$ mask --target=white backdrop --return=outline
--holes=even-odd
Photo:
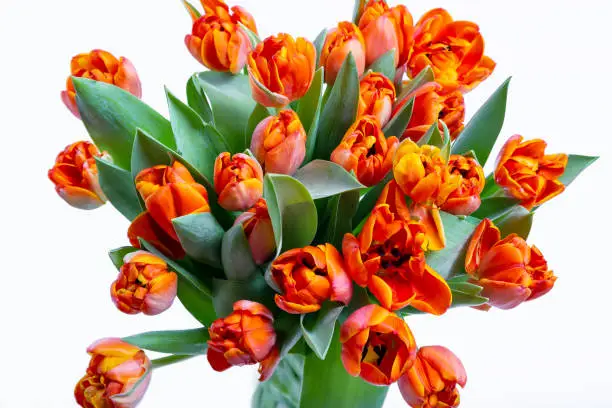
[[[89,362],[84,348],[99,337],[127,335],[143,331],[197,327],[197,322],[178,304],[157,318],[119,314],[109,299],[109,285],[117,273],[106,255],[108,250],[126,244],[127,221],[109,205],[91,213],[67,207],[56,195],[45,173],[66,144],[88,137],[82,125],[59,102],[72,55],[99,47],[130,58],[137,68],[143,83],[145,101],[165,114],[164,84],[179,95],[184,95],[184,82],[200,67],[183,46],[183,36],[190,31],[190,20],[178,0],[151,1],[143,0],[0,0],[1,156],[1,227],[2,297],[0,301],[0,408],[62,408],[74,406],[72,390]],[[487,53],[499,64],[493,76],[467,97],[469,116],[507,76],[513,75],[508,112],[502,139],[516,133],[548,140],[551,152],[569,152],[604,156],[562,195],[546,205],[538,213],[530,241],[538,245],[559,277],[555,289],[548,296],[509,312],[452,311],[442,317],[416,317],[408,320],[420,345],[443,344],[461,357],[468,371],[468,387],[461,393],[464,408],[610,406],[612,351],[610,344],[610,310],[609,217],[604,216],[611,198],[610,81],[611,50],[608,30],[612,3],[604,0],[533,0],[493,1],[411,0],[408,5],[416,19],[430,7],[445,6],[455,18],[477,21],[485,35]],[[221,374],[211,371],[204,357],[156,371],[142,407],[248,407],[256,369],[236,368]],[[353,0],[235,0],[254,14],[262,36],[284,31],[314,39],[322,27],[351,17]],[[385,407],[405,407],[395,387]]]

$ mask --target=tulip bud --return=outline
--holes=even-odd
[[[370,72],[361,79],[360,86],[360,95],[357,118],[366,115],[374,115],[381,127],[385,126],[391,116],[392,110],[396,95],[394,86],[392,82],[382,74],[375,72]]]
[[[202,5],[204,8],[206,15],[214,15],[225,21],[230,21],[236,24],[241,23],[256,34],[257,34],[257,28],[253,16],[242,7],[238,6],[234,6],[230,9],[224,1],[220,0],[201,0]]]
[[[365,69],[365,45],[363,37],[358,27],[354,24],[350,22],[340,22],[337,27],[329,31],[325,40],[319,61],[319,65],[324,67],[325,81],[328,84],[333,85],[338,73],[349,53],[354,57],[357,69],[358,75],[361,76]]]
[[[437,200],[439,207],[443,210],[452,214],[459,215],[470,215],[480,207],[481,202],[480,195],[484,188],[485,184],[485,176],[482,168],[475,158],[458,155],[452,155],[449,160],[447,170],[449,174],[446,182],[442,185],[440,194]]]
[[[263,172],[258,162],[246,154],[239,153],[231,157],[230,153],[224,152],[219,155],[215,161],[214,172],[214,185],[220,206],[229,211],[243,211],[248,209],[254,205],[263,195]]]
[[[393,158],[399,144],[398,139],[393,136],[386,138],[375,116],[365,116],[360,118],[351,126],[338,146],[331,154],[331,161],[337,163],[349,172],[354,172],[358,180],[366,186],[373,186],[382,180],[392,168]]]
[[[326,244],[289,250],[275,259],[271,266],[272,278],[283,294],[275,294],[275,301],[278,307],[288,313],[296,314],[311,313],[319,310],[324,301],[329,300],[343,303],[347,305],[350,301],[352,296],[352,282],[345,269],[344,262],[340,254],[335,247],[330,244]]]
[[[245,300],[241,300],[233,304],[233,312],[227,317],[218,319],[212,323],[209,329],[210,339],[208,343],[207,357],[212,368],[216,371],[223,371],[232,366],[252,365],[260,362],[260,381],[264,381],[271,376],[278,363],[280,357],[275,345],[277,336],[273,326],[274,319],[272,313],[264,306],[258,303]]]
[[[138,251],[127,254],[124,258],[124,263],[120,270],[119,275],[111,286],[111,297],[118,309],[127,314],[136,314],[141,312],[147,315],[157,315],[168,309],[172,304],[177,293],[177,275],[173,272],[168,271],[166,262],[154,255],[144,251]]]
[[[71,61],[71,75],[68,77],[66,85],[67,89],[61,92],[61,96],[62,100],[68,109],[79,119],[80,115],[76,102],[76,92],[72,80],[72,76],[85,78],[103,82],[117,86],[129,92],[139,98],[142,96],[141,84],[135,68],[127,58],[121,56],[119,60],[108,52],[101,50],[94,50],[89,53],[85,53],[74,56]]]
[[[419,348],[414,365],[399,379],[398,384],[401,393],[405,401],[413,408],[451,408],[459,406],[460,398],[457,386],[465,387],[467,380],[465,369],[458,357],[449,350],[440,346],[428,346]]]
[[[359,309],[349,316],[341,326],[340,339],[342,345],[341,358],[346,371],[353,376],[359,376],[364,380],[375,385],[389,385],[395,382],[413,365],[416,354],[416,346],[414,338],[406,322],[396,315],[384,308],[374,304],[370,304]]]
[[[86,351],[92,356],[85,375],[76,385],[74,393],[76,401],[82,408],[132,408],[136,407],[144,395],[149,384],[151,373],[151,362],[142,350],[117,338],[106,338],[93,343]]]
[[[307,136],[298,116],[293,110],[283,110],[276,116],[271,116],[261,121],[255,129],[252,138],[250,149],[261,164],[266,173],[272,173],[292,175],[297,170],[304,160],[306,152],[306,140]]]
[[[505,143],[497,159],[495,174],[495,180],[509,195],[520,200],[522,205],[529,210],[544,203],[563,192],[566,186],[558,179],[565,171],[568,159],[567,154],[545,154],[546,142],[540,139],[535,139],[524,141],[522,136],[514,135]]]
[[[66,147],[57,157],[53,168],[49,170],[48,175],[49,179],[54,183],[57,194],[70,205],[77,208],[87,210],[94,209],[102,205],[106,202],[106,198],[99,185],[98,172],[95,157],[101,158],[108,157],[107,153],[100,153],[95,145],[86,141],[80,141],[72,144]]]
[[[308,90],[313,80],[316,62],[316,52],[313,44],[304,38],[295,39],[288,34],[281,34],[267,38],[256,47],[248,56],[248,70],[253,99],[264,106],[281,108],[302,97]]]
[[[271,259],[276,254],[276,244],[271,220],[268,211],[265,199],[260,199],[252,208],[238,216],[234,225],[242,224],[244,232],[247,238],[253,259],[257,265],[262,265]]]

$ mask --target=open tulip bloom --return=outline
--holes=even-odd
[[[131,224],[122,234],[127,245],[109,252],[119,276],[97,291],[110,291],[108,301],[125,314],[161,314],[177,300],[201,323],[200,327],[97,340],[88,350],[92,360],[75,389],[76,403],[87,408],[132,408],[144,397],[154,369],[194,357],[207,358],[214,371],[235,370],[234,366],[259,365],[260,382],[253,397],[252,407],[381,408],[389,386],[397,383],[408,406],[424,408],[457,407],[468,377],[460,358],[443,346],[418,344],[419,334],[409,329],[410,315],[441,315],[458,306],[501,313],[551,292],[557,278],[542,252],[528,238],[534,216],[547,201],[559,196],[596,157],[549,152],[544,140],[508,134],[490,176],[483,172],[502,129],[510,80],[506,80],[467,121],[464,96],[492,74],[496,64],[485,52],[485,38],[475,22],[455,21],[445,9],[435,9],[414,20],[406,5],[388,5],[385,0],[357,0],[354,15],[323,31],[315,41],[285,33],[259,39],[255,15],[221,0],[201,0],[204,11],[184,1],[192,21],[185,20],[185,49],[207,68],[188,79],[186,103],[167,90],[168,115],[159,114],[142,101],[137,65],[99,49],[73,57],[62,101],[88,131],[92,141],[75,142],[60,153],[48,175],[60,197],[77,209],[92,210],[110,202]],[[166,357],[150,360],[147,351],[166,353]]]

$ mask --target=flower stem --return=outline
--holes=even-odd
[[[191,358],[195,357],[195,355],[172,355],[157,359],[151,361],[153,370],[155,369],[174,364]]]

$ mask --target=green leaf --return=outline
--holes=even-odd
[[[196,260],[215,267],[221,267],[221,244],[225,231],[210,212],[202,213],[192,214],[176,218],[172,220],[172,224],[181,244],[187,255]]]
[[[450,156],[450,135],[446,126],[442,121],[444,132],[441,134],[437,122],[430,127],[425,135],[419,140],[418,145],[422,146],[425,145],[437,146],[441,150],[441,154],[447,161]]]
[[[236,224],[223,235],[221,255],[226,277],[230,280],[245,280],[249,278],[258,271],[258,266],[254,261],[251,253],[249,243],[245,234],[242,224]]]
[[[142,349],[163,353],[185,355],[196,355],[205,354],[207,349],[207,342],[209,339],[209,334],[207,328],[197,328],[199,329],[167,331],[153,331],[125,337],[122,340],[126,342]]]
[[[368,69],[369,70],[380,73],[387,77],[391,82],[395,81],[396,68],[395,59],[396,51],[395,49],[391,49],[380,57],[369,66]]]
[[[508,78],[491,96],[472,118],[465,127],[452,147],[452,154],[462,154],[471,150],[474,151],[479,162],[484,166],[497,139],[504,123],[509,83],[511,78]]]
[[[248,300],[258,302],[266,306],[271,310],[275,309],[274,297],[274,293],[269,287],[261,274],[254,274],[252,278],[246,281],[237,281],[231,280],[213,279],[213,302],[217,315],[221,317],[229,315],[233,310],[233,304],[240,300]]]
[[[360,16],[367,2],[366,0],[355,0],[355,2],[352,21],[357,25],[358,25]]]
[[[241,22],[238,22],[238,24],[242,30],[246,33],[248,37],[252,47],[252,49],[255,49],[257,45],[261,42],[261,40],[258,35],[246,26]]]
[[[258,124],[265,119],[271,115],[269,109],[263,106],[264,105],[257,104],[253,110],[249,118],[245,132],[247,145],[250,148],[251,143],[253,134]]]
[[[203,92],[207,95],[213,115],[215,128],[224,136],[231,149],[231,153],[237,153],[245,150],[248,146],[245,131],[251,114],[256,104],[251,95],[251,90],[248,77],[244,75],[232,75],[227,73],[207,71],[197,74],[198,83]]]
[[[198,18],[202,17],[201,16],[201,14],[197,8],[192,4],[186,0],[183,0],[183,4],[191,16]]]
[[[167,147],[157,141],[140,129],[137,129],[132,151],[131,164],[132,179],[135,179],[141,171],[157,165],[170,165],[172,161],[169,152],[171,151]]]
[[[309,346],[321,360],[325,359],[331,343],[335,327],[335,324],[345,306],[332,302],[326,302],[318,312],[314,313],[302,314],[300,321],[303,337]]]
[[[270,379],[263,383],[259,383],[251,401],[251,408],[298,408],[303,373],[304,357],[300,355],[290,354],[281,360],[274,373]]]
[[[210,180],[214,177],[214,164],[216,159],[219,154],[230,150],[229,145],[223,137],[213,126],[204,123],[201,117],[192,109],[166,90],[167,99],[170,115],[171,124],[176,140],[178,153],[202,174]]]
[[[317,242],[324,243],[330,243],[337,248],[341,248],[344,234],[352,232],[353,226],[352,220],[358,206],[359,200],[359,192],[354,190],[342,193],[330,199],[327,207],[327,211],[330,216],[324,224],[321,224],[320,230],[323,234],[322,239],[317,236]]]
[[[335,329],[331,345],[324,361],[312,353],[305,358],[303,383],[301,392],[300,403],[301,408],[325,407],[342,408],[380,408],[383,404],[389,387],[375,386],[367,383],[360,378],[350,376],[346,371],[341,361],[341,344],[339,340],[339,325]]]
[[[434,74],[430,66],[426,66],[419,74],[409,81],[407,85],[403,87],[397,98],[398,103],[402,103],[405,98],[425,84],[434,81]]]
[[[201,290],[194,286],[190,281],[179,275],[178,284],[177,296],[181,303],[190,314],[203,325],[208,327],[217,317],[212,298],[209,297],[203,294]]]
[[[329,29],[325,28],[319,33],[313,43],[316,53],[316,65],[319,66],[320,59],[325,40],[327,36],[328,30]]]
[[[154,370],[170,365],[178,363],[195,357],[194,355],[169,355],[167,356],[151,360],[151,368]]]
[[[143,210],[140,204],[139,198],[135,188],[132,176],[129,171],[122,169],[107,161],[96,158],[100,187],[113,206],[130,221],[137,217]]]
[[[401,138],[407,128],[408,125],[412,116],[414,103],[414,98],[411,98],[407,103],[403,105],[401,109],[392,117],[386,125],[383,130],[386,137],[395,136]]]
[[[504,237],[512,233],[515,233],[526,240],[532,228],[533,218],[533,213],[518,204],[509,211],[497,217],[492,219],[493,223],[500,229],[501,236]]]
[[[568,155],[568,161],[564,174],[558,179],[566,186],[567,186],[576,179],[579,174],[596,161],[599,157],[586,156],[576,155]]]
[[[133,252],[138,251],[138,249],[130,246],[125,246],[110,251],[109,254],[110,259],[118,270],[123,266],[124,262],[123,260],[126,255]]]
[[[100,149],[108,152],[117,166],[126,170],[130,170],[130,157],[135,134],[137,128],[142,129],[167,146],[171,148],[175,147],[174,137],[168,120],[134,96],[118,87],[99,81],[73,77],[73,81],[77,95],[76,100],[82,120],[94,142]]]
[[[298,102],[296,111],[305,130],[309,134],[314,121],[321,104],[322,99],[323,77],[323,68],[319,68],[315,73],[311,86],[307,92]]]
[[[317,225],[317,214],[316,207],[307,189],[297,180],[289,176],[276,174],[267,174],[264,178],[264,197],[268,206],[268,211],[272,222],[277,249],[277,255],[287,250],[306,246],[311,243],[316,233]]]
[[[452,291],[459,292],[469,295],[477,295],[481,293],[483,289],[482,287],[468,282],[462,282],[455,280],[448,280],[448,284]]]
[[[301,182],[309,192],[313,200],[329,197],[349,191],[359,190],[365,187],[351,174],[337,164],[332,162],[321,160],[314,160],[303,167],[295,173],[294,178]]]
[[[389,171],[386,177],[379,183],[368,190],[366,194],[361,197],[356,214],[353,218],[353,226],[357,226],[366,218],[367,218],[375,206],[377,201],[386,185],[393,179],[393,171]]]
[[[318,130],[314,158],[329,159],[331,153],[338,145],[346,132],[356,119],[358,107],[360,89],[359,84],[359,78],[355,61],[351,53],[343,63],[323,110],[321,116]]]
[[[480,219],[488,218],[491,219],[501,216],[509,211],[521,201],[511,197],[488,197],[483,199],[480,206],[471,216]]]
[[[468,285],[473,286],[477,289],[477,293],[470,293],[463,290],[462,287],[456,287],[455,285],[449,284],[450,289],[451,287],[452,299],[452,303],[451,308],[471,306],[477,306],[482,305],[488,302],[488,298],[479,295],[482,288],[479,286],[466,283],[461,285]],[[473,291],[475,289],[470,289]]]
[[[206,123],[210,124],[214,122],[211,107],[205,94],[201,90],[196,75],[193,75],[188,81],[186,87],[186,92],[188,104],[202,119]]]
[[[305,161],[306,163],[312,160],[315,150],[316,143],[318,135],[318,131],[323,103],[324,94],[321,93],[323,86],[323,70],[321,69],[315,73],[315,77],[311,86],[307,94],[307,96],[312,92],[316,94],[318,92],[319,94],[316,107],[314,107],[312,112],[307,111],[308,107],[301,104],[297,105],[299,110],[304,109],[302,115],[306,121],[310,120],[310,115],[313,115],[310,123],[307,130],[306,150]],[[315,89],[318,87],[318,91]]]

